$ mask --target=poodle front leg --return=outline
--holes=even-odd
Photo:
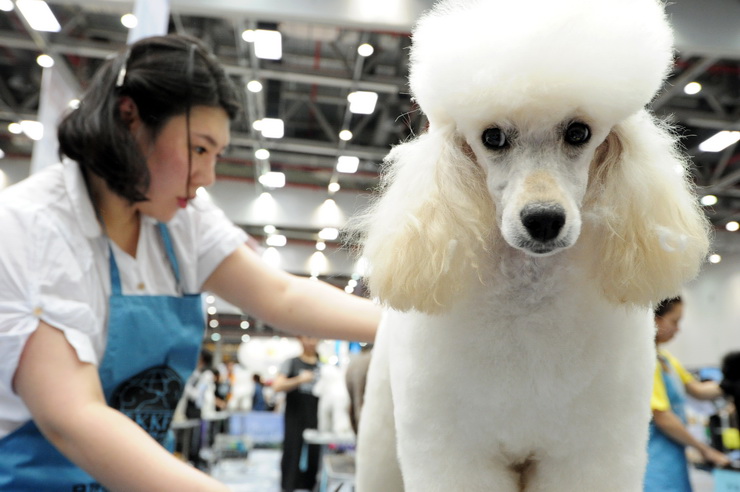
[[[389,337],[386,315],[378,328],[367,377],[364,402],[359,423],[356,459],[356,492],[404,492],[403,482],[397,458],[395,425],[393,415],[393,403],[390,383],[389,364]]]

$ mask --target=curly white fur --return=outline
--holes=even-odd
[[[428,133],[394,148],[388,157],[380,197],[358,224],[370,264],[369,287],[391,309],[382,323],[370,369],[358,450],[358,491],[367,492],[405,490],[409,491],[590,492],[600,491],[637,492],[641,490],[654,346],[650,304],[680,291],[682,283],[696,275],[708,249],[708,226],[689,182],[686,158],[676,149],[676,135],[642,108],[659,88],[671,62],[671,31],[658,0],[519,0],[447,0],[423,17],[414,31],[410,82],[413,94],[431,121]]]

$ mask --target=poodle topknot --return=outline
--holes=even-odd
[[[673,59],[672,34],[660,0],[521,0],[504,2],[481,0],[448,0],[439,3],[419,21],[413,32],[411,55],[410,86],[416,100],[428,117],[432,126],[470,120],[472,115],[512,114],[516,109],[537,110],[537,114],[562,111],[584,106],[603,117],[605,124],[613,124],[636,112],[652,99],[670,68]]]

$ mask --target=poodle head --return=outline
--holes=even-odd
[[[612,125],[642,108],[660,87],[673,59],[672,34],[660,0],[505,0],[443,0],[421,18],[413,32],[411,54],[410,86],[415,99],[429,118],[431,126],[450,123],[463,124],[474,118],[496,118],[523,109],[542,115],[565,110],[588,108],[606,125]]]
[[[644,108],[660,87],[672,60],[672,36],[660,0],[443,0],[421,19],[413,33],[410,84],[415,99],[430,120],[429,132],[395,147],[387,158],[380,197],[354,227],[363,235],[363,253],[370,262],[369,286],[372,293],[395,309],[436,313],[451,307],[482,274],[481,265],[509,246],[531,257],[551,256],[580,243],[571,257],[579,257],[606,298],[614,302],[647,304],[677,293],[683,282],[696,274],[708,248],[707,224],[688,179],[687,160],[676,149],[676,137],[668,126],[654,119]]]

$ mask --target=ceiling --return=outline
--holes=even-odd
[[[172,2],[169,30],[197,36],[211,46],[237,84],[244,87],[249,80],[258,79],[264,86],[261,93],[243,92],[245,110],[233,127],[232,148],[216,167],[219,179],[253,180],[266,164],[285,173],[288,185],[325,189],[331,181],[338,181],[344,191],[368,192],[377,184],[379,164],[390,146],[424,130],[427,121],[410,100],[406,84],[409,38],[407,28],[338,21],[319,24],[279,12],[265,14],[245,12],[239,16],[228,10],[202,12],[177,6],[188,2]],[[681,48],[672,77],[652,106],[660,116],[671,116],[679,126],[687,149],[693,160],[696,182],[702,192],[713,192],[720,200],[706,212],[719,228],[732,219],[740,219],[740,146],[735,145],[719,153],[700,152],[697,147],[700,142],[720,130],[740,130],[740,0],[704,0],[703,6],[725,4],[731,14],[738,13],[735,24],[738,32],[736,49],[709,49],[689,40]],[[120,23],[120,15],[133,7],[133,2],[113,1],[50,1],[50,6],[63,27],[60,33],[39,33],[30,29],[16,11],[0,12],[0,146],[9,156],[28,157],[32,148],[30,139],[7,132],[7,122],[36,118],[42,70],[34,61],[40,52],[53,53],[83,87],[104,58],[126,44],[128,30]],[[283,36],[283,58],[279,61],[258,60],[240,34],[247,28],[278,28]],[[347,93],[356,90],[369,90],[380,94],[375,111],[369,115],[358,115],[348,112]],[[285,138],[266,140],[252,128],[252,121],[269,115],[285,120]],[[334,169],[337,156],[346,153],[360,157],[358,173],[338,175]],[[695,18],[685,26],[676,25],[680,36],[693,29],[712,30],[712,19]],[[685,83],[698,80],[704,89],[693,97],[682,92]],[[367,59],[357,54],[357,45],[369,41],[376,49]],[[264,147],[270,150],[270,161],[255,160],[253,150]],[[349,128],[355,136],[348,142],[338,139],[338,132]],[[674,13],[679,22],[687,19],[678,10]],[[306,237],[307,231],[295,231],[295,238]],[[695,2],[684,0],[675,3],[679,7]]]

